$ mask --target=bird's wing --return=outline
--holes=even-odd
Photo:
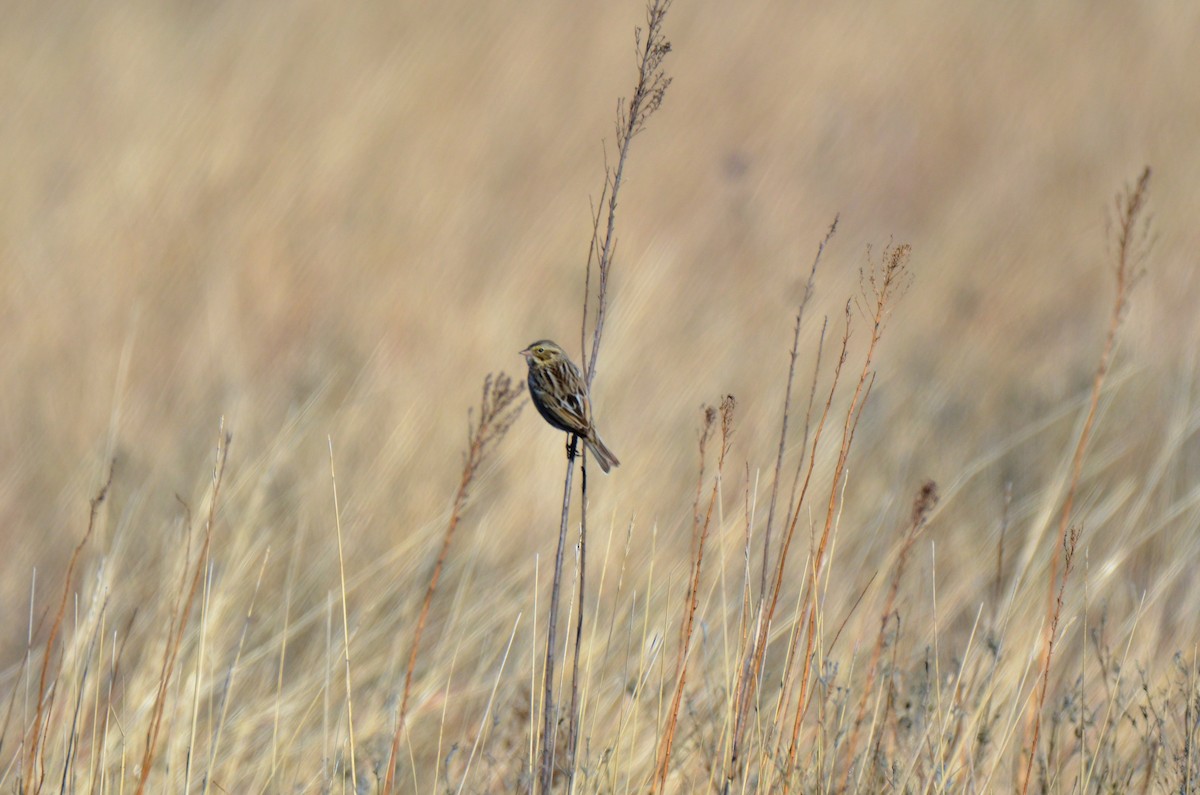
[[[587,423],[587,405],[581,394],[577,392],[572,392],[559,398],[559,403],[565,412],[578,419],[585,427]]]

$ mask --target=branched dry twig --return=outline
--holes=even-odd
[[[795,316],[793,343],[789,356],[789,364],[782,417],[782,422],[767,520],[764,532],[762,563],[759,598],[766,599],[771,535],[774,522],[791,408],[791,400],[796,362],[798,356],[800,335],[805,310],[814,292],[816,272],[824,250],[836,231],[839,219],[836,215],[825,236],[819,245],[809,272],[802,297]],[[816,378],[812,383],[815,390]],[[801,451],[806,447],[802,442]],[[810,412],[812,402],[810,393]]]
[[[771,624],[782,592],[784,567],[792,544],[802,505],[806,496],[815,468],[816,455],[848,354],[851,315],[847,304],[840,353],[833,372],[831,384],[809,448],[807,471],[797,499],[791,522],[782,542],[776,565],[775,580],[769,597],[760,608],[756,634],[738,673],[738,679],[735,686],[733,730],[724,792],[729,792],[733,781],[742,766],[741,746],[756,688],[765,657]],[[790,690],[785,690],[773,723],[779,725],[783,707],[789,697]],[[791,658],[790,652],[784,671],[790,670]]]
[[[852,774],[859,733],[865,716],[867,703],[871,693],[886,640],[886,628],[892,617],[902,577],[913,546],[918,536],[927,523],[931,513],[939,499],[936,482],[930,480],[923,485],[914,500],[910,519],[905,528],[893,576],[880,618],[880,627],[871,656],[856,715],[851,730],[850,739],[845,752],[846,767],[843,791],[849,788],[849,779]]]
[[[794,769],[798,747],[800,726],[808,704],[813,645],[815,640],[818,582],[833,529],[838,500],[853,439],[874,382],[873,359],[887,319],[894,303],[910,286],[912,279],[909,263],[911,248],[908,244],[886,246],[878,262],[873,259],[868,248],[869,268],[860,271],[860,296],[859,309],[871,325],[871,333],[859,378],[846,415],[841,445],[835,465],[822,534],[809,570],[805,602],[807,613],[805,628],[806,646],[799,677],[800,690],[788,754],[787,769]]]
[[[518,400],[524,390],[524,382],[514,382],[506,373],[495,376],[490,374],[485,377],[477,422],[468,414],[468,444],[463,468],[440,551],[432,572],[415,629],[407,667],[400,709],[392,740],[388,766],[382,790],[385,794],[393,791],[400,741],[404,731],[413,678],[421,640],[433,597],[453,536],[467,505],[471,487],[479,468],[488,454],[500,441],[510,428],[525,404]]]
[[[668,715],[668,723],[660,741],[656,772],[651,787],[651,793],[666,791],[666,782],[670,767],[670,760],[687,673],[687,667],[700,588],[700,580],[704,551],[720,489],[724,462],[728,452],[733,429],[733,418],[736,402],[732,395],[727,395],[722,401],[719,412],[720,417],[721,443],[717,459],[717,468],[702,524],[698,512],[694,511],[694,525],[693,530],[694,546],[691,575],[689,581],[676,664],[675,689]],[[705,418],[700,440],[700,482],[704,477],[704,462],[707,444],[711,437],[718,413],[717,409],[710,406],[705,409]]]
[[[794,678],[790,670],[798,656],[795,648],[790,648],[785,666],[784,681],[774,723],[778,725],[789,702],[793,678],[799,680],[800,690],[790,744],[784,768],[788,771],[794,767],[801,721],[808,703],[813,646],[815,642],[817,588],[833,528],[838,499],[845,474],[851,444],[874,380],[873,359],[887,319],[895,302],[912,281],[908,266],[910,247],[889,245],[877,261],[868,254],[870,268],[861,272],[861,296],[857,305],[872,327],[859,379],[847,410],[840,447],[834,470],[824,526],[806,572],[799,614],[801,625],[791,643],[798,644],[803,633],[805,642],[800,674]],[[733,698],[734,712],[729,761],[724,788],[728,792],[741,767],[741,745],[759,676],[764,661],[770,629],[782,590],[784,569],[804,501],[815,469],[816,453],[826,425],[848,352],[853,301],[847,303],[841,349],[823,410],[816,426],[808,458],[808,468],[795,505],[788,510],[791,518],[777,558],[774,582],[761,607],[757,634],[740,667]]]
[[[663,36],[662,25],[672,0],[651,0],[646,9],[646,29],[635,28],[635,45],[638,52],[638,76],[634,91],[627,104],[618,100],[616,128],[617,160],[615,167],[605,169],[605,182],[600,201],[602,207],[607,196],[607,219],[601,237],[598,208],[593,220],[593,233],[585,270],[585,296],[581,329],[585,341],[588,307],[592,300],[590,292],[591,270],[594,259],[597,267],[596,315],[590,354],[585,343],[582,348],[583,368],[589,388],[593,382],[607,313],[607,288],[616,243],[615,226],[619,192],[633,139],[643,130],[648,119],[660,108],[671,80],[663,68],[665,57],[671,52],[671,43]]]

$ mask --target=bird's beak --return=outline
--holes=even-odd
[[[531,349],[527,348],[520,351],[518,353],[528,360],[532,354]]]

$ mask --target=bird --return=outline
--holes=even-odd
[[[579,367],[573,363],[562,347],[552,341],[543,339],[533,343],[520,352],[528,363],[528,385],[531,398],[538,411],[551,426],[581,438],[606,474],[620,463],[616,456],[607,448],[597,432],[593,423],[587,383]]]

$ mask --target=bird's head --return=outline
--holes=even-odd
[[[565,353],[561,347],[549,340],[541,340],[531,344],[519,353],[526,359],[530,366],[550,364],[564,357]]]

